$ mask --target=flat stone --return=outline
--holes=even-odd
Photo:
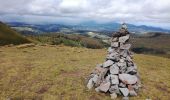
[[[107,61],[103,63],[103,67],[107,67],[111,66],[114,62],[111,60],[107,60]]]
[[[119,42],[124,43],[129,39],[130,35],[126,35],[126,36],[119,37]]]
[[[94,77],[92,79],[94,83],[98,83],[97,82],[99,76],[98,75],[94,75]]]
[[[109,90],[110,93],[115,93],[119,94],[120,93],[118,85],[112,85]]]
[[[111,45],[111,47],[119,47],[119,42],[112,42]]]
[[[107,76],[106,76],[105,80],[106,78],[106,82],[110,82],[111,76],[109,75]]]
[[[127,57],[128,55],[128,50],[124,50],[120,52],[120,55],[124,57]]]
[[[117,94],[115,93],[111,93],[113,94],[110,94],[112,100],[115,100],[117,98]]]
[[[111,84],[109,83],[111,82],[106,82],[108,83],[103,83],[99,86],[99,90],[105,92],[107,92],[109,89]]]
[[[118,62],[117,64],[120,68],[128,66],[126,64],[126,63],[127,62]]]
[[[121,45],[120,48],[121,49],[125,50],[129,50],[131,46],[131,44],[123,44],[125,45]]]
[[[88,82],[87,87],[88,89],[92,89],[94,85],[92,77]]]
[[[135,75],[125,74],[119,74],[119,78],[123,83],[128,84],[135,84],[137,81],[138,80],[136,76]]]
[[[119,84],[119,80],[117,75],[110,75],[111,77],[111,83],[114,84]]]
[[[113,64],[110,68],[110,73],[113,74],[119,74],[119,66],[118,68],[117,64]]]
[[[126,73],[133,75],[137,73],[137,70],[132,66],[130,67],[128,67]]]
[[[123,96],[127,97],[129,94],[129,90],[126,88],[119,88],[121,92],[123,95]]]

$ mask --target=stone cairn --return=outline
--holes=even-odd
[[[96,92],[99,92],[110,93],[111,99],[116,99],[117,97],[117,95],[123,95],[123,96],[122,100],[129,100],[129,96],[137,96],[138,91],[141,86],[139,75],[139,74],[137,71],[137,67],[135,63],[133,61],[133,54],[129,50],[131,46],[132,45],[128,43],[130,37],[130,33],[128,32],[127,27],[125,24],[122,24],[122,26],[118,33],[116,32],[111,39],[111,47],[108,48],[108,54],[106,58],[106,61],[102,64],[97,65],[88,78],[87,84],[87,88],[90,89],[95,88]]]

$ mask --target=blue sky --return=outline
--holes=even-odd
[[[139,25],[143,24],[147,25],[156,26],[167,28],[170,28],[170,0],[0,0],[0,20],[3,21],[8,21],[36,23],[55,23],[59,22],[70,23],[80,23],[80,22],[92,20],[100,23],[109,22],[126,22],[135,24]]]

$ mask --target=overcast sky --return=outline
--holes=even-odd
[[[50,23],[53,22],[53,23],[57,22],[78,23],[84,21],[96,21],[100,23],[112,21],[110,22],[125,22],[137,24],[143,24],[170,28],[170,0],[0,0],[0,20],[3,21],[21,21],[33,23],[42,23],[46,22]]]

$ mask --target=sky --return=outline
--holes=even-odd
[[[71,23],[69,24],[75,23],[79,23],[87,21],[95,21],[99,23],[112,22],[118,22],[122,23],[123,22],[130,23],[138,25],[146,25],[162,27],[169,29],[170,29],[170,0],[0,0],[0,21],[13,22],[18,22],[39,23]]]

